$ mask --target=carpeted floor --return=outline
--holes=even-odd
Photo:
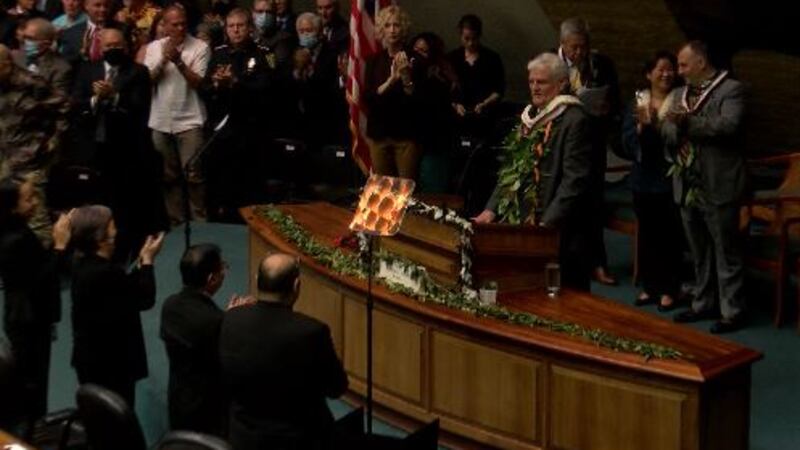
[[[800,376],[800,338],[792,325],[777,330],[771,325],[769,315],[772,299],[768,280],[755,277],[750,282],[749,296],[754,322],[750,327],[728,336],[730,339],[763,352],[766,358],[754,366],[753,374],[751,429],[751,450],[795,450],[800,436],[800,390],[796,387]],[[180,288],[178,262],[183,249],[183,229],[178,229],[168,236],[163,250],[156,263],[158,302],[154,308],[142,314],[143,324],[147,347],[150,376],[137,385],[137,412],[149,443],[156,443],[167,429],[166,405],[167,361],[163,345],[158,336],[160,309],[163,300]],[[214,242],[223,248],[223,256],[231,267],[224,285],[217,298],[221,306],[234,293],[246,292],[247,274],[251,268],[246,267],[247,250],[246,227],[238,225],[208,224],[194,224],[192,239],[193,243]],[[69,364],[71,346],[69,308],[69,295],[66,291],[63,296],[64,318],[58,327],[58,338],[54,345],[51,372],[50,409],[54,410],[74,405],[74,394],[77,384],[75,373]],[[631,284],[631,241],[629,237],[614,233],[607,233],[607,245],[611,271],[621,279],[620,286],[612,287],[593,285],[595,294],[629,303],[638,292]],[[401,435],[402,431],[378,422],[375,429],[378,433]],[[348,411],[349,407],[341,401],[332,401],[331,405],[337,417]],[[700,323],[697,327],[706,330],[710,323]],[[659,314],[652,305],[647,311]]]

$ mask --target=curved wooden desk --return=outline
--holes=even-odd
[[[427,305],[389,291],[374,285],[375,307],[374,363],[375,401],[382,406],[416,420],[427,421],[439,416],[443,430],[485,445],[518,449],[621,450],[681,450],[748,449],[749,428],[750,365],[761,357],[760,353],[591,294],[566,291],[556,301],[548,299],[544,292],[527,291],[499,297],[500,302],[508,307],[604,330],[616,335],[667,345],[684,353],[685,360],[649,360],[635,354],[619,353],[567,335],[480,318],[435,305]],[[296,308],[329,324],[336,348],[350,377],[350,389],[358,394],[365,393],[365,282],[333,273],[301,254],[303,288]],[[318,203],[280,207],[321,241],[330,244],[346,231],[351,213],[331,205]],[[241,210],[250,228],[250,267],[255,267],[268,250],[300,254],[268,222],[256,215],[250,207]]]

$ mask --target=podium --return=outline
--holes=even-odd
[[[559,245],[558,231],[529,225],[487,224],[472,224],[473,232],[469,238],[468,256],[471,260],[471,268],[473,287],[477,288],[489,281],[496,281],[499,289],[508,292],[545,287],[545,264],[558,261]],[[379,248],[403,257],[425,267],[434,279],[446,286],[454,287],[460,284],[460,273],[463,268],[462,255],[462,231],[459,227],[421,215],[410,208],[398,233],[391,237],[381,237],[378,241]]]

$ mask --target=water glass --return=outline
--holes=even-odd
[[[548,263],[545,267],[545,284],[546,282],[547,293],[550,298],[555,298],[559,294],[561,286],[560,269],[560,265],[557,263]]]

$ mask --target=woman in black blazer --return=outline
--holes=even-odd
[[[622,145],[624,153],[633,161],[630,178],[635,212],[638,220],[639,233],[638,240],[639,271],[643,289],[633,303],[638,306],[657,303],[659,311],[666,312],[679,306],[678,297],[680,286],[679,274],[682,261],[683,241],[680,214],[674,202],[672,180],[668,174],[670,167],[665,151],[665,145],[660,132],[661,124],[677,99],[675,88],[678,84],[676,56],[664,50],[656,52],[645,64],[643,73],[646,80],[646,88],[636,91],[636,95],[626,107],[622,122]]]
[[[3,325],[24,387],[25,404],[29,407],[24,412],[27,419],[35,419],[44,415],[47,411],[48,373],[54,324],[60,320],[60,289],[58,273],[63,251],[69,240],[69,223],[66,215],[62,215],[53,229],[54,251],[45,249],[26,223],[39,202],[33,183],[27,179],[10,177],[0,181],[0,278],[3,282],[5,295]]]
[[[148,375],[145,345],[139,312],[151,308],[155,302],[155,281],[153,269],[153,262],[162,245],[163,233],[156,236],[148,236],[140,251],[136,267],[129,273],[111,260],[116,232],[111,210],[105,206],[94,205],[78,208],[71,214],[72,240],[77,255],[73,264],[72,299],[73,351],[72,363],[76,370],[80,384],[96,383],[120,394],[133,409],[135,396],[135,382]]]

